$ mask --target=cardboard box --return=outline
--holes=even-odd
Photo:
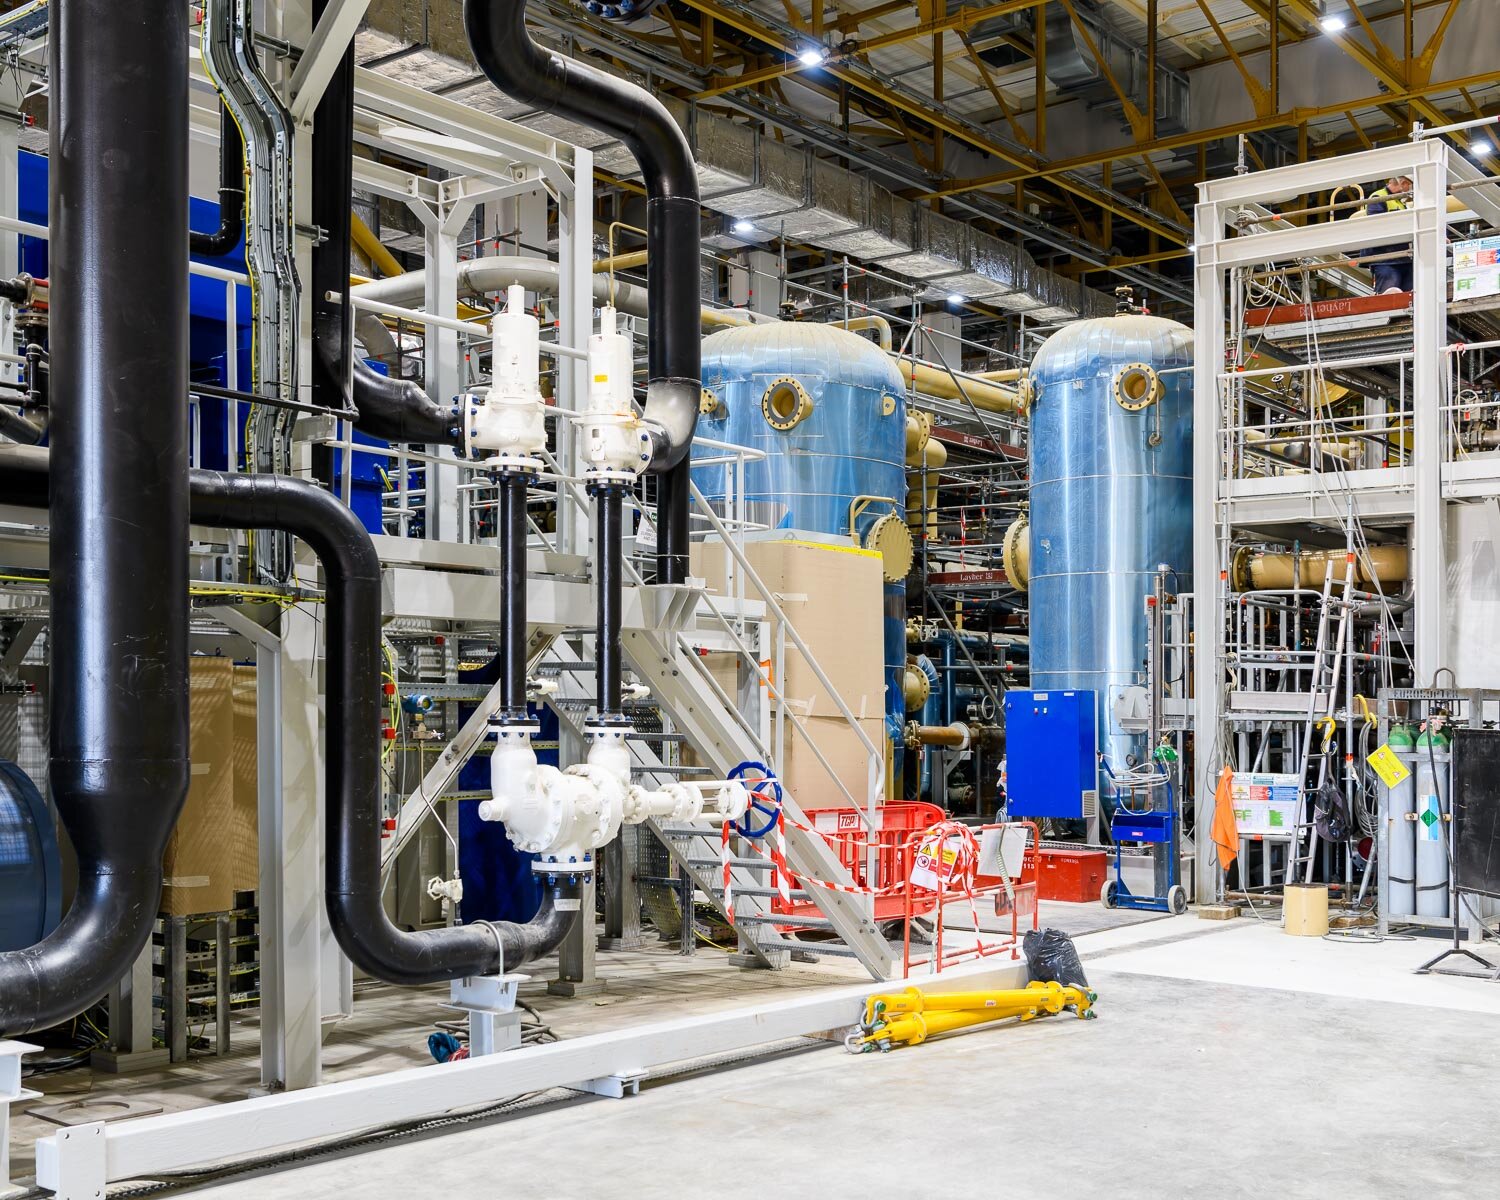
[[[190,784],[187,800],[163,856],[164,884],[160,911],[169,915],[188,915],[226,911],[233,906],[235,849],[233,836],[234,776],[232,757],[233,728],[233,668],[230,658],[196,657],[190,659]]]
[[[255,666],[236,664],[233,668],[232,685],[233,734],[232,739],[233,781],[233,813],[232,834],[234,845],[233,887],[239,891],[257,891],[259,884],[257,672]]]

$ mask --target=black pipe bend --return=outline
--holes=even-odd
[[[244,234],[245,194],[243,185],[244,171],[244,143],[242,133],[227,107],[221,103],[219,211],[220,223],[218,228],[210,233],[190,231],[190,252],[200,256],[214,258],[226,257],[238,246]]]
[[[399,930],[387,917],[381,896],[380,690],[382,606],[380,561],[370,536],[354,513],[328,492],[310,482],[286,476],[190,471],[191,514],[194,524],[239,529],[279,529],[302,538],[320,559],[327,590],[325,898],[330,924],[342,950],[360,970],[392,984],[415,985],[486,974],[515,967],[557,948],[578,917],[578,885],[563,878],[545,893],[541,909],[529,923],[474,924],[414,932]],[[0,503],[45,509],[48,498],[49,452],[29,447],[0,446]],[[161,847],[134,858],[159,889]],[[112,780],[111,787],[120,790],[128,780]]]
[[[326,234],[312,253],[313,343],[312,402],[325,408],[359,412],[354,425],[372,436],[391,441],[462,446],[462,430],[450,407],[442,407],[413,382],[381,375],[353,355],[353,310],[347,299],[352,228],[354,85],[354,51],[350,44],[315,108],[312,153],[312,219]],[[313,16],[320,20],[329,0],[316,0]],[[329,300],[330,292],[343,299]]]

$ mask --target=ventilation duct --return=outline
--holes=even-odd
[[[1102,58],[1114,80],[1140,110],[1147,110],[1150,83],[1143,25],[1135,33],[1116,28],[1095,8],[1076,0],[1077,23],[1064,6],[1051,6],[1046,21],[1046,76],[1061,91],[1094,107],[1106,108],[1124,116],[1116,91],[1100,62]],[[1156,131],[1159,137],[1186,132],[1189,112],[1189,83],[1184,75],[1159,62],[1156,66]],[[1098,58],[1089,44],[1089,38],[1098,47]]]
[[[702,206],[734,221],[751,220],[764,235],[782,237],[853,258],[882,272],[910,279],[929,300],[955,291],[979,303],[1050,323],[1113,314],[1113,298],[1039,268],[1022,248],[895,195],[866,176],[816,157],[811,150],[763,136],[753,127],[714,115],[684,101],[660,98],[693,143]],[[594,151],[596,166],[622,179],[640,175],[630,151],[591,128],[553,113],[545,113],[501,94],[468,63],[367,25],[355,38],[355,59],[368,69]],[[743,245],[738,239],[720,246]]]

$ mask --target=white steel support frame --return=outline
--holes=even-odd
[[[1195,695],[1194,723],[1198,736],[1194,784],[1197,854],[1197,901],[1213,902],[1218,878],[1213,841],[1205,835],[1212,821],[1216,780],[1224,760],[1224,619],[1229,541],[1220,533],[1236,487],[1225,450],[1222,387],[1230,306],[1228,271],[1272,262],[1357,252],[1372,245],[1411,244],[1413,259],[1413,348],[1411,357],[1413,445],[1410,485],[1381,493],[1377,503],[1410,512],[1415,637],[1412,652],[1418,684],[1428,683],[1444,659],[1443,594],[1446,566],[1442,479],[1442,379],[1446,322],[1449,146],[1430,139],[1202,183],[1195,213],[1194,526]],[[1274,209],[1299,196],[1323,192],[1342,184],[1403,176],[1414,182],[1407,208],[1351,221],[1323,221],[1302,226],[1251,223],[1236,234],[1235,217],[1246,209]],[[1308,497],[1321,488],[1312,475],[1275,481]]]
[[[36,1141],[38,1183],[64,1200],[96,1200],[111,1182],[136,1178],[158,1178],[193,1166],[264,1156],[318,1138],[345,1136],[376,1127],[493,1103],[528,1092],[594,1083],[618,1077],[628,1080],[672,1064],[737,1052],[791,1038],[845,1030],[860,1019],[865,998],[891,986],[873,981],[820,991],[809,997],[590,1035],[434,1067],[427,1066],[341,1082],[301,1092],[268,1096],[124,1122],[78,1126]],[[922,983],[928,992],[1024,987],[1025,963],[983,961],[948,969]]]

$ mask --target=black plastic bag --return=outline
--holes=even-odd
[[[1054,981],[1063,985],[1086,989],[1088,984],[1081,962],[1071,937],[1060,930],[1045,929],[1026,932],[1023,941],[1023,948],[1027,962],[1029,979],[1034,982]]]

